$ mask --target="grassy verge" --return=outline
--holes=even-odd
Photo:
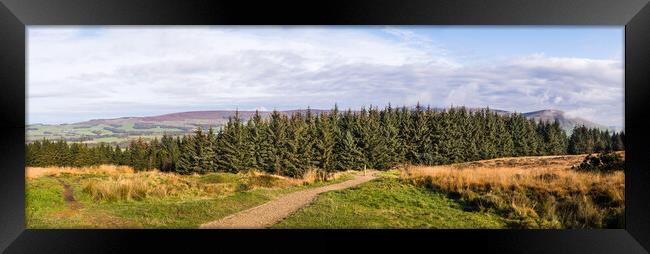
[[[380,173],[380,178],[353,188],[344,190],[331,192],[322,194],[314,203],[274,226],[273,228],[502,228],[507,224],[502,218],[490,213],[466,212],[460,203],[448,198],[444,194],[408,184],[398,179],[393,171],[388,173]]]
[[[412,167],[402,171],[402,178],[413,185],[442,192],[462,202],[472,210],[495,212],[511,221],[508,227],[521,228],[623,228],[625,211],[624,172],[618,171],[609,173],[576,171],[571,169],[572,165],[581,161],[584,156],[557,156],[555,157],[534,157],[508,158],[467,163],[448,166],[426,167]]]
[[[325,182],[304,181],[261,174],[241,174],[215,173],[203,175],[185,176],[155,172],[144,172],[132,173],[121,171],[112,172],[105,170],[73,170],[67,169],[60,173],[44,175],[28,179],[26,196],[27,202],[27,228],[195,228],[199,225],[264,203],[278,196],[295,191],[341,182],[352,178],[350,174],[342,174],[334,180]],[[69,185],[72,190],[76,205],[72,205],[63,198],[64,184]]]
[[[405,169],[378,173],[378,179],[351,189],[322,194],[314,203],[274,226],[276,228],[622,228],[624,224],[624,174],[621,170],[608,173],[575,171],[571,168],[584,160],[584,155],[571,156],[545,156],[504,158],[432,167],[412,166]]]

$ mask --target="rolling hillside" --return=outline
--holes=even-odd
[[[126,117],[110,119],[95,119],[78,123],[54,125],[38,124],[28,125],[26,142],[43,139],[63,139],[74,142],[96,143],[103,142],[124,145],[132,138],[141,137],[148,139],[161,136],[165,133],[172,135],[181,135],[186,134],[199,127],[206,129],[210,127],[218,129],[227,122],[229,118],[235,116],[236,111],[227,110],[219,111],[197,111],[173,113],[155,116],[135,117]],[[558,120],[562,128],[569,133],[575,125],[608,129],[605,126],[579,118],[568,117],[562,111],[550,109],[523,113],[526,118],[544,121],[553,121]],[[247,120],[254,115],[255,111],[238,111],[242,119]],[[297,112],[306,113],[304,109],[281,111],[281,113],[290,114]],[[312,113],[319,114],[330,110],[311,109]],[[269,110],[261,112],[262,117],[267,117],[271,114]],[[508,114],[511,112],[492,109],[498,114]],[[437,107],[437,111],[444,110]]]

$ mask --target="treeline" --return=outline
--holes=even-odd
[[[258,113],[245,123],[236,114],[220,131],[196,129],[193,134],[175,138],[165,135],[159,140],[146,141],[142,139],[133,140],[129,146],[123,149],[102,144],[91,148],[84,144],[43,140],[26,145],[26,162],[28,166],[85,166],[103,164],[129,165],[138,170],[156,169],[184,174],[218,171],[235,172],[251,169],[289,176],[300,176],[310,168],[328,171],[369,168],[386,169],[402,164],[435,165],[511,156],[574,154],[597,152],[607,150],[623,150],[623,134],[582,127],[575,128],[569,138],[557,122],[552,123],[529,120],[520,114],[500,115],[487,109],[475,111],[470,111],[464,108],[453,108],[440,112],[418,106],[414,109],[387,107],[381,110],[373,107],[356,111],[339,112],[336,107],[329,113],[313,114],[309,111],[290,115],[274,112],[266,120]]]
[[[588,154],[596,152],[597,153],[605,151],[619,151],[624,150],[624,133],[611,133],[608,131],[604,131],[597,129],[592,129],[583,126],[574,128],[568,142],[568,152],[571,154]]]

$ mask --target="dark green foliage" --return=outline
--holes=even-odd
[[[537,128],[538,134],[542,137],[541,147],[541,151],[544,155],[561,154],[565,154],[567,150],[567,139],[566,134],[562,131],[558,122],[557,121],[552,124],[548,123],[540,123]]]
[[[316,165],[315,166],[328,172],[334,171],[335,161],[335,156],[334,152],[336,141],[336,136],[334,124],[332,122],[334,118],[326,114],[321,114],[316,120],[315,128],[316,132],[314,149],[315,159]]]
[[[213,142],[215,142],[214,134],[212,128],[206,135],[199,127],[193,135],[184,137],[181,148],[181,153],[176,170],[176,172],[183,174],[200,173],[213,172],[216,168],[214,159],[216,155],[213,149],[214,147]]]
[[[624,170],[624,161],[621,156],[613,152],[605,152],[594,156],[590,154],[586,156],[582,163],[573,169],[583,171],[611,172],[619,170]]]
[[[615,151],[624,150],[624,145],[623,141],[624,137],[624,133],[616,133],[610,134],[608,130],[604,131],[595,128],[591,129],[583,126],[575,127],[571,136],[568,141],[568,152],[571,154],[583,154],[596,153],[608,151]]]
[[[237,112],[235,117],[230,119],[226,125],[219,134],[216,139],[216,146],[212,146],[216,149],[217,158],[216,159],[216,167],[221,171],[234,172],[238,172],[242,170],[248,169],[252,162],[250,159],[250,152],[252,148],[247,131],[240,118]]]
[[[158,169],[162,171],[186,174],[217,171],[236,172],[253,169],[286,176],[301,177],[308,169],[317,169],[326,172],[368,168],[387,169],[407,163],[425,165],[435,165],[511,156],[574,154],[589,153],[624,149],[624,133],[613,133],[577,126],[569,138],[558,123],[537,122],[527,119],[521,114],[498,114],[488,109],[470,110],[462,107],[439,111],[418,104],[414,109],[387,107],[383,109],[372,107],[358,111],[339,112],[337,107],[328,113],[313,114],[309,109],[304,113],[288,115],[275,111],[265,120],[258,112],[246,122],[242,121],[237,113],[217,134],[211,127],[207,132],[197,128],[194,134],[175,138],[165,135],[161,138],[148,141],[141,139],[134,140],[124,149],[101,144],[91,147],[85,144],[45,140],[26,144],[26,165],[31,166],[89,166],[103,164],[129,165],[138,170]]]
[[[415,107],[415,110],[411,111],[410,122],[405,132],[407,152],[406,157],[407,160],[415,164],[432,164],[433,160],[433,156],[431,152],[433,149],[433,144],[431,141],[431,132],[429,129],[429,125],[428,118],[433,114],[430,110],[425,112],[419,104]]]
[[[179,159],[180,153],[180,149],[176,142],[175,142],[173,138],[166,135],[161,138],[161,146],[159,152],[158,159],[159,157],[158,167],[160,170],[165,172],[174,171],[177,165],[176,165]]]
[[[623,141],[624,137],[624,133],[613,133],[611,140],[612,150],[618,151],[623,150],[624,150],[624,143]]]
[[[338,155],[337,159],[335,163],[335,168],[338,170],[346,170],[351,169],[355,170],[362,169],[365,164],[365,157],[361,149],[357,146],[356,141],[352,135],[350,131],[346,131],[342,139],[337,148],[338,152],[337,155]]]

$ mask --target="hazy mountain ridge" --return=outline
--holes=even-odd
[[[214,110],[216,111],[198,111],[180,112],[153,116],[133,117],[126,117],[107,119],[94,119],[87,121],[69,124],[50,125],[42,124],[29,125],[27,129],[27,142],[45,138],[50,139],[65,139],[69,141],[86,141],[92,143],[96,142],[125,143],[132,137],[141,136],[148,138],[159,137],[165,133],[173,135],[180,135],[189,133],[197,127],[207,128],[212,127],[218,128],[226,123],[229,118],[239,114],[240,118],[247,122],[257,111]],[[541,121],[558,121],[563,129],[570,133],[574,126],[583,125],[592,128],[613,129],[578,117],[568,117],[563,111],[551,109],[522,113],[526,118]],[[290,115],[297,112],[305,114],[308,109],[278,111],[281,113]],[[312,114],[318,114],[332,111],[320,109],[311,109]],[[266,119],[273,111],[260,111],[261,116]],[[496,109],[489,110],[501,114],[511,114],[512,112]],[[477,111],[483,108],[468,108],[469,111]],[[435,111],[442,111],[446,108],[431,108]]]
[[[537,121],[543,121],[552,122],[557,120],[562,128],[569,133],[576,126],[584,126],[590,128],[606,129],[611,131],[613,130],[609,127],[596,123],[590,121],[579,117],[568,117],[563,111],[557,110],[542,110],[524,113],[522,114],[529,119],[533,119]]]

